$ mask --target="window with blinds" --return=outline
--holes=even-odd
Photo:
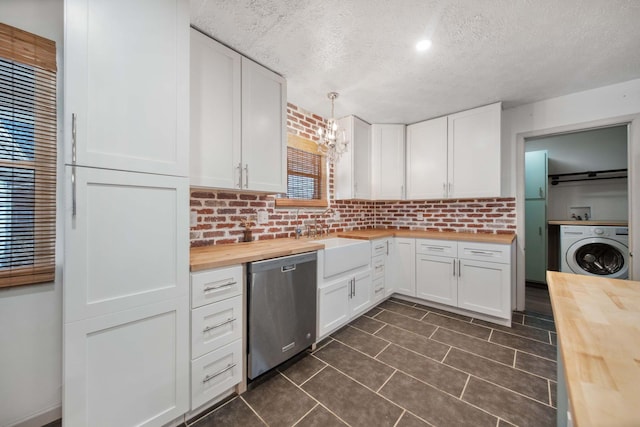
[[[324,156],[318,152],[316,144],[312,141],[301,138],[294,135],[289,135],[287,151],[287,197],[276,199],[276,206],[297,206],[322,207],[327,206],[327,194],[326,161]]]
[[[56,175],[56,48],[54,42],[7,25],[0,23],[0,287],[23,285],[53,281],[55,268]]]

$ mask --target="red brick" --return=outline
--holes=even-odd
[[[217,199],[233,200],[237,200],[238,196],[238,194],[234,193],[217,193]]]

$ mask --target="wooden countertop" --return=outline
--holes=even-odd
[[[554,272],[546,272],[562,358],[564,362],[565,376],[574,426],[640,426],[640,282]]]
[[[549,220],[548,223],[550,225],[569,225],[600,226],[621,226],[625,227],[629,225],[627,221],[601,220]]]
[[[190,263],[191,271],[197,271],[272,258],[291,255],[324,249],[324,244],[308,239],[301,239],[299,240],[289,238],[285,239],[264,240],[252,242],[218,245],[193,248],[190,251]]]
[[[338,233],[337,236],[342,237],[367,240],[371,240],[388,237],[420,238],[446,240],[454,240],[504,244],[511,244],[515,238],[515,234],[501,234],[469,233],[443,232],[421,231],[404,230],[382,229],[370,229],[368,230],[360,230]]]

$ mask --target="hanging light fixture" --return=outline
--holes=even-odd
[[[347,141],[344,129],[339,129],[337,122],[334,115],[334,101],[340,95],[336,92],[330,92],[326,95],[331,101],[331,115],[324,127],[319,127],[317,131],[318,138],[317,145],[320,152],[327,157],[328,161],[333,165],[347,149],[348,141]]]

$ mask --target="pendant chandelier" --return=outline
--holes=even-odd
[[[326,95],[331,101],[331,115],[324,127],[319,127],[317,131],[318,139],[317,143],[319,151],[326,156],[327,160],[332,164],[339,160],[340,156],[347,151],[347,147],[348,143],[344,129],[340,129],[334,115],[334,101],[340,95],[336,92],[330,92]]]

